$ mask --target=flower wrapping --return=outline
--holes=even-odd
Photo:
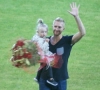
[[[47,69],[50,65],[51,66],[54,68],[60,68],[62,66],[63,62],[62,56],[60,55],[55,54],[52,56],[48,56],[46,55],[42,56],[42,57],[39,61],[40,65],[39,70],[46,66],[47,66]]]

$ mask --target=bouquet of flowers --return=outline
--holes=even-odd
[[[29,67],[35,65],[37,62],[38,64],[39,59],[40,61],[40,56],[38,54],[37,48],[36,44],[29,40],[24,39],[20,39],[16,41],[16,42],[13,46],[11,50],[12,52],[12,56],[10,60],[11,60],[13,66],[17,67],[18,68]]]

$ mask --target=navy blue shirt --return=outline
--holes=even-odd
[[[69,58],[72,47],[71,43],[72,39],[73,36],[63,36],[59,42],[58,42],[54,45],[52,45],[49,41],[49,49],[52,53],[56,53],[62,55],[63,63],[61,67],[62,68],[52,68],[53,72],[53,76],[56,81],[64,80],[69,78],[68,73],[68,67],[67,69],[68,62],[68,58]]]

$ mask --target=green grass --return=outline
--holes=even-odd
[[[64,35],[68,34],[69,35],[73,34],[77,32],[77,26],[74,18],[66,11],[70,9],[69,4],[74,0],[0,0],[0,49],[1,53],[0,58],[1,63],[0,64],[0,90],[38,90],[38,84],[33,81],[33,77],[35,77],[37,68],[38,68],[38,65],[34,67],[34,71],[35,70],[33,74],[26,73],[26,72],[20,69],[18,69],[12,66],[9,60],[11,56],[11,52],[10,50],[12,46],[18,38],[23,37],[30,40],[35,32],[36,23],[38,18],[43,18],[44,22],[48,23],[49,29],[49,34],[47,35],[52,35],[52,22],[57,16],[61,17],[65,20],[66,24],[66,28],[64,32]],[[100,81],[100,39],[100,11],[100,5],[99,0],[88,0],[75,0],[77,3],[81,5],[80,8],[80,17],[81,17],[86,29],[86,34],[84,38],[74,46],[69,59],[69,66],[68,64],[70,78],[68,81],[68,90],[100,90],[100,85],[99,87]]]

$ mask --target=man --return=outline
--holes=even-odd
[[[73,16],[74,16],[75,19],[78,26],[79,31],[75,34],[71,36],[63,36],[62,33],[64,30],[65,24],[63,19],[58,17],[58,18],[55,19],[53,23],[53,33],[54,35],[50,37],[49,48],[50,46],[49,50],[53,53],[55,53],[59,55],[62,55],[63,63],[61,67],[62,68],[56,69],[58,68],[53,68],[53,72],[54,78],[58,83],[58,86],[54,88],[51,86],[46,85],[44,77],[47,75],[45,75],[46,73],[44,72],[42,73],[41,78],[39,82],[39,86],[40,90],[67,90],[67,79],[69,78],[67,68],[68,63],[68,59],[70,55],[71,50],[73,45],[81,39],[85,34],[85,29],[83,24],[79,16],[78,9],[79,9],[79,5],[77,8],[76,3],[72,3],[71,5],[70,3],[71,11],[68,12]]]

